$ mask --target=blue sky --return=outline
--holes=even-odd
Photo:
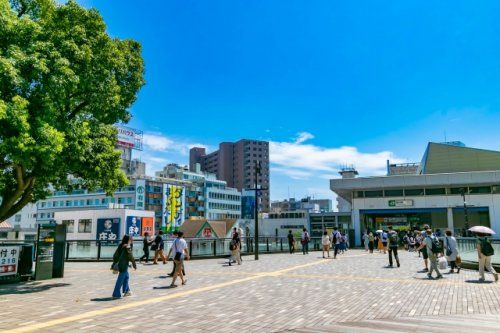
[[[243,1],[231,0],[192,1],[182,0],[137,2],[138,1],[79,1],[85,6],[97,8],[104,17],[111,35],[121,38],[132,38],[142,42],[147,82],[131,110],[134,116],[129,125],[145,131],[145,151],[137,155],[149,164],[148,173],[169,162],[188,163],[187,151],[191,145],[204,145],[214,150],[219,142],[250,138],[271,140],[271,195],[273,199],[307,195],[334,197],[329,190],[328,178],[336,177],[340,164],[354,164],[364,176],[383,174],[387,157],[396,162],[419,161],[428,141],[460,140],[473,147],[499,149],[500,93],[500,26],[498,1],[442,1],[438,3],[417,1]]]

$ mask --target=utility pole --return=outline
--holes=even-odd
[[[254,231],[255,229],[254,240],[254,248],[255,260],[259,260],[259,238],[258,217],[258,191],[259,193],[258,184],[258,177],[261,173],[261,166],[260,161],[256,161],[255,168],[255,184],[254,182],[255,197],[254,214],[255,224]]]

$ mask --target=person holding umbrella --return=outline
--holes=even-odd
[[[496,233],[492,229],[482,226],[474,226],[468,230],[474,233],[478,236],[477,244],[476,248],[478,253],[479,273],[480,278],[479,279],[480,282],[484,282],[485,280],[484,272],[485,268],[491,273],[493,274],[495,282],[498,282],[499,278],[498,274],[493,267],[491,262],[491,258],[494,254],[494,250],[488,238],[487,237],[492,235]]]

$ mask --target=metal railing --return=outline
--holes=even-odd
[[[459,255],[461,256],[462,260],[476,263],[478,262],[477,245],[477,238],[473,237],[462,237],[457,239],[457,243]],[[500,266],[500,238],[490,238],[491,243],[495,252],[495,253],[492,257],[492,263]]]
[[[104,241],[90,240],[66,240],[65,261],[104,261],[111,260],[118,244]],[[199,238],[185,238],[188,245],[191,258],[195,259],[200,258],[205,258],[224,257],[230,255],[229,247],[231,240],[230,238],[215,239]],[[259,237],[259,253],[282,253],[289,252],[290,248],[287,237]],[[242,237],[242,255],[250,255],[254,253],[255,246],[253,237]],[[143,244],[141,239],[135,239],[133,245],[133,254],[136,259],[140,258],[143,254]],[[314,251],[321,250],[321,238],[312,237],[309,243],[309,251]],[[164,238],[164,250],[165,256],[169,252],[174,240],[173,238]],[[36,247],[36,241],[17,242],[0,242],[0,245],[20,244],[25,243],[32,244]],[[295,251],[299,252],[303,250],[299,239],[294,242]],[[150,259],[154,258],[154,251],[150,251]]]

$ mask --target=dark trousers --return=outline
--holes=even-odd
[[[293,254],[294,252],[294,244],[293,242],[289,242],[289,250],[290,254]]]
[[[145,248],[143,249],[144,255],[138,260],[140,261],[145,260],[146,264],[149,260],[149,257],[150,253],[149,248]]]
[[[373,241],[369,241],[368,245],[370,253],[373,253],[374,247],[374,243]]]
[[[170,274],[170,275],[174,275],[174,274],[176,270],[177,263],[174,260],[174,263],[172,271]],[[185,273],[184,266],[183,264],[182,271],[183,275],[187,275]]]
[[[308,252],[308,242],[303,242],[302,245],[303,254],[307,254]]]
[[[334,257],[335,259],[338,253],[340,248],[340,244],[335,244],[334,247]]]
[[[396,247],[389,247],[388,251],[389,259],[389,265],[392,266],[393,264],[393,260],[392,256],[394,252],[394,257],[396,261],[396,262],[399,266],[398,248]]]

